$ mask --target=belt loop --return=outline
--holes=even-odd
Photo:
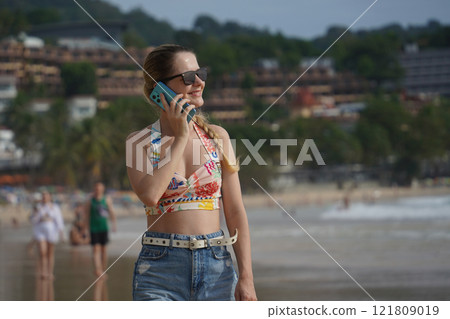
[[[143,246],[144,245],[143,241],[145,237],[146,232],[144,231],[141,238],[141,245]]]
[[[170,237],[169,249],[172,249],[173,247],[174,234],[172,233],[171,232]]]
[[[204,235],[205,240],[206,238],[207,244],[207,249],[211,249],[209,248],[211,247],[210,240],[207,235]]]

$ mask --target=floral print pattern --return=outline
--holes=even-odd
[[[187,179],[182,175],[175,173],[157,206],[153,207],[145,207],[146,215],[159,215],[176,211],[193,210],[215,210],[219,209],[219,200],[221,196],[220,192],[222,180],[220,163],[218,157],[216,149],[206,133],[194,122],[194,127],[198,135],[209,155],[210,159],[201,166],[190,176]],[[153,152],[153,156],[151,159],[154,167],[160,160],[160,145],[161,137],[159,120],[152,125],[152,132],[151,145]]]

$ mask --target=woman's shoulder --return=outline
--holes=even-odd
[[[226,139],[230,139],[229,135],[225,128],[222,127],[218,125],[210,124],[209,123],[210,128],[220,136],[221,138]]]

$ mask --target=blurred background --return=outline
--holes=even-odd
[[[253,246],[256,291],[262,300],[368,300],[368,296],[266,196],[252,178],[274,195],[281,205],[315,237],[377,300],[444,300],[449,298],[450,234],[450,39],[449,3],[442,1],[380,1],[319,60],[315,61],[373,1],[292,1],[281,7],[268,1],[239,3],[231,0],[217,5],[207,1],[150,3],[146,1],[80,0],[79,4],[140,64],[153,48],[164,43],[178,43],[195,49],[200,65],[211,69],[205,92],[205,110],[212,122],[224,126],[237,142],[236,152],[242,161],[250,153],[239,140],[246,138],[254,145],[261,139],[295,139],[298,145],[288,147],[288,162],[280,165],[280,149],[267,142],[258,150],[268,165],[258,165],[255,160],[241,167],[240,178],[254,243],[270,238],[273,245]],[[68,242],[56,246],[55,281],[44,283],[34,276],[36,252],[26,244],[32,239],[29,217],[37,193],[45,188],[62,208],[68,234],[76,217],[76,208],[87,199],[96,180],[104,181],[118,214],[118,232],[112,234],[110,262],[132,244],[131,248],[112,268],[108,280],[101,281],[85,295],[86,299],[131,300],[131,274],[140,244],[134,242],[145,228],[143,206],[131,191],[125,164],[125,140],[129,133],[141,129],[157,119],[157,112],[145,102],[141,68],[72,1],[52,0],[38,1],[0,0],[0,241],[0,300],[75,300],[94,281],[89,245],[73,246]],[[326,164],[321,167],[311,160],[295,166],[305,139],[313,139]],[[302,77],[259,119],[260,115],[303,73]]]

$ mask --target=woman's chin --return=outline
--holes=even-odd
[[[195,99],[191,99],[190,105],[191,104],[195,105],[195,107],[196,109],[202,107],[204,103],[204,102],[203,98],[197,98]]]

